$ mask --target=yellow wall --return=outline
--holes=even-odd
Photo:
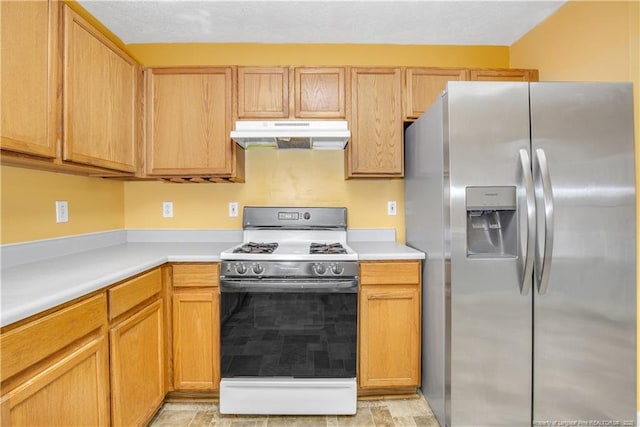
[[[348,226],[353,227],[385,227],[396,228],[399,239],[404,240],[404,207],[403,181],[398,179],[373,180],[343,180],[344,153],[340,151],[312,151],[260,149],[249,149],[246,154],[246,184],[174,184],[151,182],[133,182],[125,184],[125,227],[130,228],[242,228],[241,215],[236,218],[228,218],[228,202],[238,201],[240,210],[246,205],[279,205],[348,206]],[[161,201],[172,201],[174,205],[174,218],[162,218]],[[396,200],[398,204],[398,216],[386,216],[387,200]]]
[[[336,205],[348,207],[349,227],[362,228],[384,227],[395,228],[398,242],[405,242],[404,213],[404,182],[398,179],[344,180],[344,152],[248,150],[246,154],[246,184],[171,184],[148,182],[125,182],[125,224],[127,228],[241,228],[241,218],[228,218],[228,202],[237,201],[240,207],[248,205],[297,205],[320,206]],[[139,45],[131,44],[126,49],[145,66],[182,65],[369,65],[508,67],[508,47],[349,45],[273,45],[251,44],[193,44]],[[174,218],[162,218],[161,201],[174,201]],[[395,217],[385,214],[388,200],[398,201],[398,213]]]
[[[637,1],[618,2],[614,1],[600,2],[585,2],[571,1],[562,7],[552,16],[527,34],[510,48],[510,63],[512,67],[539,68],[540,80],[553,81],[632,81],[634,85],[635,135],[636,149],[636,188],[640,188],[640,175],[637,170],[640,165],[640,5]],[[636,217],[636,229],[640,230],[640,217]],[[636,210],[640,214],[640,198],[638,196]],[[639,387],[637,407],[640,411],[640,389]],[[638,339],[638,354],[640,354],[640,333]],[[640,292],[638,292],[638,305],[640,313]],[[637,370],[640,375],[640,362]],[[636,252],[640,255],[640,246]],[[640,321],[637,330],[640,332]]]
[[[211,44],[183,43],[181,44],[131,44],[126,46],[129,53],[145,66],[180,65],[347,65],[431,66],[452,67],[458,66],[507,68],[508,64],[508,47],[500,46],[447,46],[323,44],[268,44],[246,43]]]
[[[109,181],[100,179],[53,173],[4,166],[0,169],[2,198],[1,225],[1,240],[2,244],[93,232],[124,228],[124,187],[122,182]],[[66,200],[69,204],[69,223],[55,223],[55,200]]]

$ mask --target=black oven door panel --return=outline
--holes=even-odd
[[[357,292],[327,292],[320,293],[300,291],[275,292],[227,291],[223,289],[221,293],[221,378],[246,377],[342,378],[356,378],[357,321]]]

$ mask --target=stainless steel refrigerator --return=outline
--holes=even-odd
[[[423,282],[423,322],[422,389],[441,426],[505,426],[636,425],[636,238],[632,86],[624,83],[450,82],[445,92],[429,110],[405,131],[405,200],[407,244],[427,253]]]

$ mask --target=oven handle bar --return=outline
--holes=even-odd
[[[235,279],[220,279],[220,289],[222,293],[227,292],[275,292],[288,293],[301,291],[307,293],[358,293],[358,279],[336,280],[294,280],[296,279],[289,280],[267,279],[257,280]]]

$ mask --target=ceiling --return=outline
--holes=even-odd
[[[79,0],[77,1],[125,43],[174,43],[183,42],[206,43],[347,43],[380,44],[457,45],[494,45],[509,46],[562,6],[566,0],[543,1],[425,0],[401,1],[361,0],[357,1],[339,0],[320,1],[310,0],[260,0],[256,1],[234,0]]]

